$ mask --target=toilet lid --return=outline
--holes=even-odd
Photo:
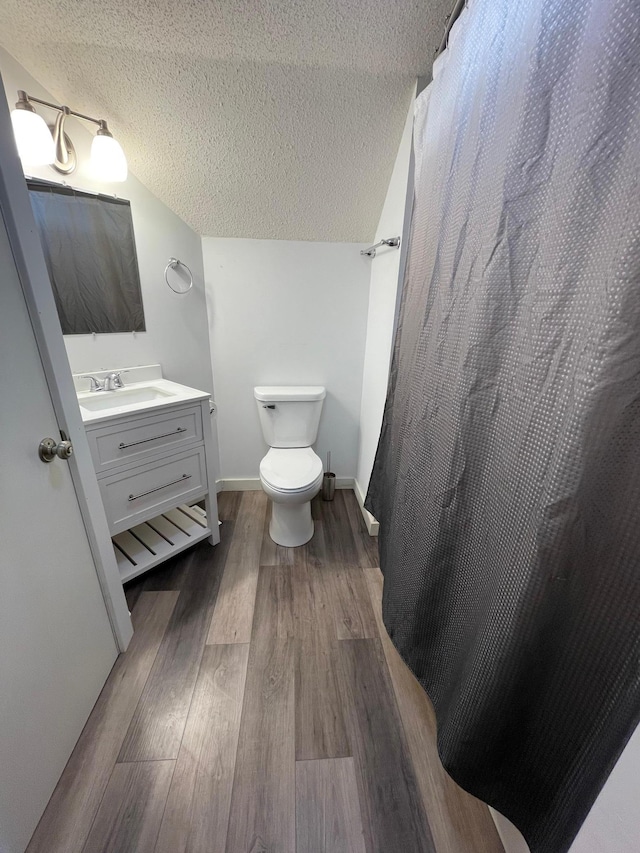
[[[276,489],[293,491],[308,488],[322,473],[322,462],[310,446],[303,448],[271,448],[260,463],[260,475],[271,486]]]

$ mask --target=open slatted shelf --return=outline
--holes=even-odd
[[[113,543],[120,575],[123,582],[130,580],[203,539],[211,535],[206,514],[199,506],[181,505],[113,537]]]

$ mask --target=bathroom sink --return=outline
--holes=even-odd
[[[163,399],[169,397],[176,396],[169,391],[164,390],[152,385],[147,385],[139,387],[119,389],[115,391],[100,392],[82,396],[79,400],[81,407],[92,412],[124,407]]]
[[[166,407],[170,409],[185,403],[201,403],[210,397],[210,393],[163,378],[160,364],[133,366],[118,366],[110,370],[102,369],[88,373],[75,373],[73,377],[82,420],[86,426],[161,410]],[[91,391],[90,386],[103,382],[107,376],[119,376],[124,385],[112,391]]]
[[[136,373],[148,374],[153,367],[134,367],[123,370],[125,386],[112,391],[102,391],[76,390],[82,418],[85,425],[159,409],[165,406],[173,406],[188,402],[197,402],[210,397],[207,393],[163,378],[159,376],[154,377],[144,376],[137,382],[129,380],[136,378]],[[86,375],[77,375],[87,388],[89,384]],[[155,372],[159,373],[159,366]]]

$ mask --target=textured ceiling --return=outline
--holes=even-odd
[[[0,7],[0,40],[3,46],[57,98],[77,110],[104,117],[126,151],[132,173],[201,235],[335,241],[369,241],[375,232],[416,76],[428,73],[452,0],[409,2],[386,0],[217,0],[2,0]]]

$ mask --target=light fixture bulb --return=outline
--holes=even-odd
[[[32,107],[27,108],[23,106],[12,111],[11,116],[14,134],[20,158],[24,166],[39,166],[53,164],[55,157],[55,150],[53,138],[44,119],[35,112]]]
[[[126,158],[123,150],[119,143],[115,140],[107,129],[105,123],[101,123],[101,127],[92,142],[90,165],[93,177],[97,180],[105,182],[122,182],[127,179],[128,169]]]

